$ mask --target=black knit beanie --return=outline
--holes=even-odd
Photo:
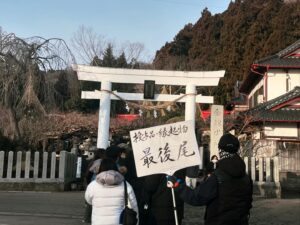
[[[120,155],[124,150],[125,149],[118,147],[120,146],[114,145],[109,146],[106,150],[105,153],[106,158],[110,158],[114,160],[117,160]]]
[[[225,134],[220,138],[218,145],[218,148],[226,152],[231,153],[237,153],[239,149],[240,145],[239,140],[233,135],[229,133]]]

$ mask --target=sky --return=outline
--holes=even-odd
[[[171,42],[175,36],[186,24],[190,23],[194,24],[201,17],[201,13],[206,6],[212,14],[221,13],[227,9],[228,5],[231,0],[8,0],[1,1],[0,10],[0,25],[5,32],[14,33],[19,37],[24,38],[35,36],[40,36],[46,38],[61,38],[65,40],[71,48],[71,38],[81,25],[92,28],[94,32],[107,38],[118,44],[126,42],[139,42],[145,45],[144,58],[145,61],[150,61],[155,57],[155,52],[161,48],[167,42]]]

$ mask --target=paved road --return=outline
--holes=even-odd
[[[81,221],[84,210],[83,192],[9,192],[0,192],[0,225],[51,225],[55,224],[60,225],[82,225]]]
[[[252,225],[300,225],[300,199],[267,199],[255,197],[253,203],[253,207],[251,211],[251,215],[249,224]],[[187,205],[185,209],[185,220],[182,225],[205,225],[202,219],[204,214],[204,207],[192,207]]]
[[[83,192],[7,192],[0,192],[0,225],[76,225],[83,224],[81,221],[83,215],[84,209]],[[252,212],[250,223],[252,225],[299,225],[300,217],[300,199],[268,199],[256,198]],[[204,208],[187,206],[186,209],[186,218],[183,225],[203,225],[203,219]]]

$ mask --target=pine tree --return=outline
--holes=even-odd
[[[100,60],[98,56],[95,56],[92,61],[90,65],[93,66],[101,66],[102,64],[101,58]]]
[[[128,66],[125,54],[123,51],[122,53],[116,60],[116,66],[119,68],[128,68]]]
[[[219,90],[212,91],[218,104],[223,104],[227,99],[226,93],[231,93],[237,80],[243,80],[249,71],[249,66],[256,60],[275,54],[300,38],[300,19],[299,15],[300,1],[296,1],[292,3],[286,3],[281,0],[237,0],[231,2],[227,10],[220,14],[213,15],[206,9],[203,10],[201,17],[195,24],[186,26],[178,32],[173,41],[164,45],[156,54],[153,64],[154,69],[181,70],[214,70],[225,69],[226,73],[224,78],[220,80]]]
[[[104,55],[102,62],[102,65],[100,66],[107,67],[115,67],[116,65],[116,60],[113,54],[113,48],[112,44],[108,44],[108,46],[105,50]]]

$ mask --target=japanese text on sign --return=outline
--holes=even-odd
[[[130,133],[134,156],[138,176],[144,176],[157,173],[170,173],[183,168],[195,165],[199,165],[200,161],[200,158],[197,144],[194,130],[192,128],[192,121],[186,121],[166,125],[131,131]]]
[[[133,142],[137,143],[138,142],[143,142],[153,138],[158,137],[163,138],[173,136],[171,135],[177,136],[183,133],[187,133],[188,129],[188,128],[186,125],[176,124],[177,123],[173,124],[166,125],[166,127],[163,127],[158,130],[155,129],[155,126],[153,129],[149,128],[150,129],[143,129],[141,132],[140,130],[136,131],[133,132],[132,141]]]

